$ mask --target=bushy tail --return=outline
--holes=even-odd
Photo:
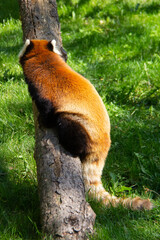
[[[116,207],[119,205],[121,205],[127,208],[134,210],[142,210],[147,209],[145,210],[150,210],[154,207],[153,206],[149,199],[141,199],[140,197],[130,198],[118,198],[109,194],[104,188],[103,189],[102,183],[96,184],[96,187],[94,183],[92,184],[87,184],[89,183],[85,184],[86,189],[88,192],[89,196],[90,196],[99,200],[103,202],[106,206],[110,207],[111,206]]]
[[[142,209],[150,210],[153,208],[153,204],[151,203],[149,199],[141,199],[140,197],[130,198],[118,198],[109,194],[104,188],[101,181],[101,177],[103,166],[100,166],[96,163],[91,163],[88,161],[82,164],[84,181],[85,187],[86,192],[88,192],[88,195],[92,197],[102,201],[105,205],[109,207],[111,206],[116,207],[119,205],[121,205],[127,208],[134,210],[144,210]]]

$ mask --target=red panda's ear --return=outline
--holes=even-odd
[[[28,39],[27,39],[23,47],[18,56],[20,57],[18,58],[21,58],[33,48],[33,46],[34,46],[32,41]]]
[[[61,56],[62,55],[58,48],[58,46],[56,44],[56,40],[53,39],[53,40],[49,42],[47,46],[50,51],[52,51]]]

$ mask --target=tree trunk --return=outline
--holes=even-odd
[[[95,219],[95,214],[85,199],[85,194],[81,168],[81,164],[80,159],[72,156],[66,151],[63,148],[59,143],[56,132],[56,129],[47,129],[40,125],[38,121],[38,112],[36,106],[33,101],[33,109],[35,125],[35,158],[37,165],[37,175],[40,201],[41,223],[43,232],[53,236],[56,239],[66,239],[70,240],[75,239],[87,239],[87,234],[93,232],[93,226]],[[20,9],[24,39],[45,39],[50,40],[55,39],[62,52],[64,58],[66,59],[66,54],[62,47],[62,42],[60,34],[60,27],[57,10],[56,0],[19,0]]]

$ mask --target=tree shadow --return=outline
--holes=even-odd
[[[152,2],[154,3],[149,4],[145,6],[141,5],[143,6],[139,8],[143,11],[144,11],[149,14],[154,14],[159,12],[160,10],[160,3]]]
[[[91,79],[93,78],[93,72],[96,73],[97,82],[93,82],[98,88],[96,89],[100,92],[102,91],[106,96],[106,100],[110,102],[111,101],[117,102],[117,104],[140,105],[150,106],[153,105],[157,107],[159,103],[160,96],[158,83],[154,83],[152,89],[145,94],[140,98],[135,101],[133,99],[130,99],[130,94],[134,95],[133,94],[136,90],[137,85],[131,82],[127,85],[122,86],[121,91],[116,85],[116,72],[116,68],[118,68],[120,64],[125,64],[130,61],[134,62],[139,60],[145,62],[153,60],[153,53],[159,54],[160,48],[160,40],[157,38],[153,38],[149,36],[145,26],[140,23],[132,24],[132,22],[125,23],[126,18],[124,18],[125,14],[134,14],[133,11],[129,10],[129,5],[124,4],[123,15],[120,9],[119,11],[113,13],[108,10],[108,4],[106,4],[106,10],[100,15],[101,8],[97,6],[90,11],[85,17],[97,17],[97,19],[104,19],[109,16],[111,19],[115,19],[115,23],[112,25],[108,25],[100,26],[102,31],[93,31],[78,35],[77,36],[74,34],[75,37],[69,41],[65,43],[65,48],[72,51],[72,55],[75,61],[79,62],[81,58],[86,64],[82,74]],[[131,42],[126,40],[130,33],[135,39],[139,39],[139,41],[135,43],[136,49],[131,55],[127,54],[122,60],[118,62],[116,58],[116,46],[115,49],[115,59],[111,60],[107,54],[105,54],[104,60],[99,60],[97,57],[95,61],[91,60],[90,62],[90,56],[93,48],[95,52],[102,49],[107,53],[110,44],[115,42],[115,46],[117,42],[124,38],[125,44],[128,44],[130,48],[135,47],[129,44]],[[119,79],[123,84],[123,80],[128,74],[128,72],[132,72],[133,70],[129,65],[127,69],[121,68],[120,73]],[[72,32],[73,26],[70,24],[62,25],[62,32],[67,33]],[[151,4],[146,6],[152,8],[158,5]],[[111,64],[115,71],[111,72],[109,70]],[[145,45],[144,41],[144,36],[148,36],[147,41]],[[99,79],[103,78],[105,81],[98,83]],[[107,79],[112,79],[112,83],[111,80],[107,85],[106,83]],[[76,32],[80,31],[77,27]],[[123,44],[122,46],[122,53],[123,51]],[[83,26],[83,21],[81,23]],[[76,24],[76,22],[72,24]],[[85,20],[84,23],[85,26]]]
[[[6,0],[4,1],[0,1],[0,21],[1,23],[5,20],[12,18],[15,19],[19,19],[19,8],[18,1],[16,0]]]
[[[100,234],[99,235],[100,237],[98,238],[96,234],[95,235],[95,239],[115,239],[117,240],[122,239],[126,240],[129,239],[144,239],[145,231],[147,230],[142,226],[145,225],[143,224],[148,225],[148,219],[153,218],[154,218],[153,213],[152,211],[134,211],[126,209],[121,206],[114,208],[113,207],[107,208],[99,203],[96,203],[98,202],[92,200],[90,203],[93,210],[97,213],[96,222],[95,227],[96,225],[97,230]],[[150,230],[149,234],[150,238],[154,237],[154,230]],[[138,227],[134,225],[137,223]],[[105,237],[107,236],[108,238]]]
[[[25,116],[31,114],[32,110],[31,102],[24,101],[17,104],[12,101],[7,101],[6,106],[11,116],[17,116],[5,124],[3,126],[3,122],[0,122],[2,132],[1,133],[0,146],[1,144],[0,157],[0,232],[3,234],[7,233],[6,239],[10,239],[10,237],[17,239],[19,238],[26,239],[38,239],[40,235],[39,230],[40,226],[39,205],[38,197],[37,184],[34,177],[34,173],[27,172],[30,170],[21,169],[17,169],[18,164],[20,166],[22,165],[16,162],[24,160],[19,157],[17,161],[17,151],[19,151],[19,155],[21,154],[21,150],[17,148],[17,150],[14,149],[10,151],[8,144],[12,139],[14,142],[14,137],[13,137],[16,132],[22,132],[23,135],[34,135],[33,127],[33,123],[31,127],[29,123],[25,123]],[[27,145],[26,150],[27,152]]]
[[[5,163],[1,161],[0,169],[0,230],[2,233],[7,231],[7,235],[17,238],[20,237],[23,239],[38,239],[39,235],[38,228],[40,228],[40,224],[39,207],[38,197],[37,186],[26,180],[22,180],[21,182],[17,182],[16,176],[15,178],[15,182],[13,181],[14,175],[12,172],[14,170],[9,170],[4,167]],[[1,155],[0,158],[2,160]]]
[[[146,2],[141,4],[137,4],[134,9],[132,8],[133,9],[129,8],[129,7],[126,3],[124,6],[124,8],[128,11],[142,11],[147,13],[148,14],[155,14],[159,12],[160,8],[160,3],[156,2],[153,1],[152,3],[148,3]]]

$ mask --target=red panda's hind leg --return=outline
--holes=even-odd
[[[64,146],[65,149],[75,156],[79,156],[82,159],[87,154],[89,146],[89,141],[90,143],[89,137],[87,133],[83,127],[80,122],[81,122],[84,120],[76,115],[70,114],[62,113],[57,117],[56,124],[60,143]]]
[[[119,205],[121,205],[127,208],[129,208],[133,210],[149,210],[153,208],[153,206],[149,199],[142,199],[138,197],[133,198],[128,198],[122,199],[124,198],[118,198],[115,196],[113,196],[105,190],[102,184],[101,179],[102,172],[104,164],[104,160],[100,159],[97,158],[97,155],[92,153],[93,154],[88,155],[84,161],[82,163],[82,168],[84,180],[85,188],[86,191],[90,197],[95,198],[102,201],[103,204],[109,207],[111,206],[116,207]]]
[[[128,198],[124,199],[113,196],[108,192],[104,188],[101,181],[101,177],[106,158],[109,150],[110,144],[110,138],[106,136],[105,141],[101,141],[97,145],[96,141],[92,141],[83,126],[85,120],[82,116],[78,116],[73,114],[64,113],[60,113],[57,117],[56,125],[57,127],[60,142],[71,154],[76,155],[80,157],[82,161],[82,169],[85,187],[86,192],[92,197],[102,201],[107,207],[113,206],[115,207],[119,205],[123,205],[125,207],[135,210],[147,209],[148,210],[152,209],[152,204],[149,199],[133,198],[134,199]]]

